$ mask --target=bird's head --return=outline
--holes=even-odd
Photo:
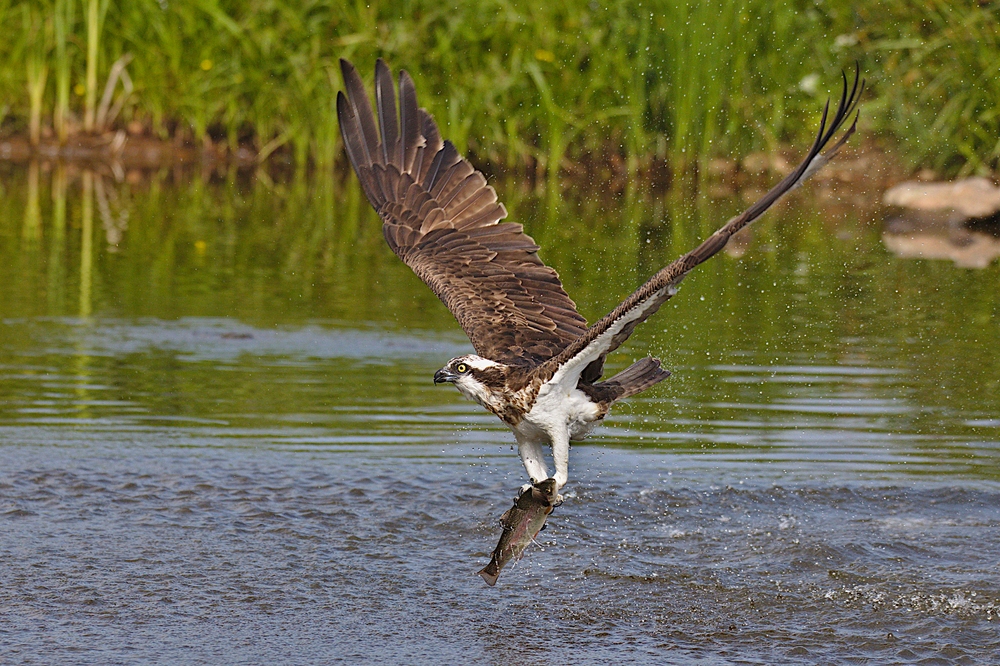
[[[507,366],[473,354],[455,357],[434,374],[434,383],[453,383],[460,392],[469,399],[474,400],[489,408],[495,397],[506,385]]]

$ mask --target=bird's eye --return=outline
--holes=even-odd
[[[463,363],[461,363],[456,366],[456,371],[459,373],[466,373],[469,369],[467,365]]]

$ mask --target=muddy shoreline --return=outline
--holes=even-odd
[[[257,154],[244,147],[231,152],[225,145],[208,142],[200,146],[179,140],[164,140],[143,135],[130,135],[121,131],[94,135],[79,134],[69,137],[64,145],[52,139],[43,140],[38,146],[33,146],[26,137],[16,135],[0,138],[0,161],[16,163],[28,163],[32,161],[58,161],[88,163],[119,163],[125,168],[154,169],[181,164],[214,163],[232,163],[237,165],[252,166],[258,163]]]
[[[224,143],[207,140],[200,144],[179,137],[164,139],[121,131],[97,135],[75,134],[62,145],[52,137],[44,138],[40,145],[32,146],[27,136],[15,135],[0,137],[0,163],[61,162],[110,171],[115,174],[176,168],[256,170],[263,167],[271,177],[299,170],[291,154],[281,150],[263,156],[251,147],[242,145],[234,150]],[[784,176],[793,169],[801,155],[793,145],[773,153],[750,153],[737,159],[711,158],[693,177],[693,182],[706,186],[710,195],[721,196],[767,189],[770,176]],[[819,182],[838,182],[852,185],[852,190],[881,191],[913,175],[912,170],[892,158],[892,150],[869,138],[856,146],[847,146],[838,157],[812,179]],[[622,156],[608,152],[562,163],[560,179],[570,183],[603,183],[601,189],[613,192],[626,191],[630,178],[636,178],[656,190],[668,188],[680,177],[686,182],[691,176],[678,174],[668,162],[651,158],[643,161],[635,173],[630,174]],[[543,185],[545,180],[537,164],[529,163],[512,170],[477,159],[475,154],[470,154],[471,161],[490,178],[520,177],[535,186]],[[935,174],[925,169],[916,176],[922,180],[934,180]],[[342,159],[338,158],[336,167],[341,167]]]

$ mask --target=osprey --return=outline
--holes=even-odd
[[[454,358],[434,374],[434,383],[447,382],[500,418],[514,433],[521,459],[533,484],[550,478],[542,446],[551,445],[557,491],[567,483],[570,442],[584,438],[606,415],[614,402],[646,390],[670,375],[656,358],[646,357],[610,378],[601,380],[605,358],[625,341],[635,329],[673,295],[688,272],[723,248],[729,239],[828,162],[856,129],[857,118],[827,152],[821,152],[853,112],[865,87],[856,70],[852,87],[844,74],[842,98],[828,126],[828,101],[814,143],[798,167],[743,213],[731,219],[703,243],[660,270],[608,314],[589,327],[563,289],[557,273],[538,258],[539,247],[517,223],[501,222],[508,214],[484,176],[466,161],[449,141],[443,140],[431,115],[418,106],[414,83],[406,71],[400,71],[397,91],[389,67],[379,58],[375,68],[375,113],[355,66],[340,60],[346,91],[337,93],[337,112],[346,152],[367,197],[383,222],[383,234],[389,246],[444,302],[470,339],[476,353]]]

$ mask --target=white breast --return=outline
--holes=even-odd
[[[568,390],[556,383],[550,382],[541,387],[532,408],[518,427],[518,431],[530,436],[544,433],[550,441],[566,432],[571,440],[583,439],[599,421],[602,415],[598,406],[592,402],[587,395],[575,387]]]

